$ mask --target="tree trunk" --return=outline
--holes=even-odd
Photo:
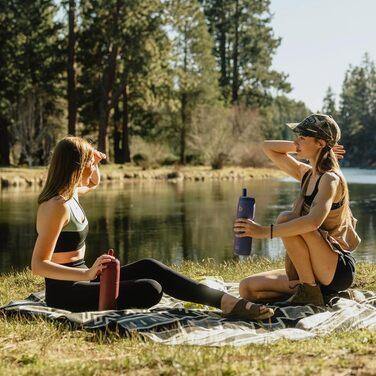
[[[221,73],[220,81],[220,85],[224,94],[227,92],[227,86],[229,81],[227,75],[227,65],[226,42],[226,16],[225,11],[226,10],[222,9],[221,16],[221,20],[219,26],[218,24],[219,34],[219,42],[220,64],[220,75]],[[221,3],[221,7],[223,8],[223,6]]]
[[[115,107],[114,108],[114,129],[113,133],[114,151],[114,159],[115,163],[122,163],[122,156],[120,143],[121,139],[121,134],[119,129],[120,127],[120,118],[119,103],[116,103]]]
[[[122,121],[123,119],[122,134],[122,147],[123,163],[125,162],[129,162],[131,161],[130,157],[129,136],[129,118],[128,97],[128,88],[127,83],[124,87],[123,96],[123,114]]]
[[[186,131],[187,115],[186,110],[187,112],[187,94],[183,92],[181,102],[181,118],[180,139],[180,164],[185,165],[186,161],[185,149],[186,139]]]
[[[108,64],[105,66],[100,87],[100,98],[99,111],[100,113],[98,143],[99,150],[109,155],[109,152],[107,140],[107,132],[109,115],[111,108],[111,94],[114,85],[116,73],[118,52],[118,45],[110,43],[109,48]],[[120,0],[116,2],[116,7],[113,19],[113,32],[115,36],[118,31],[118,18],[120,10]]]
[[[187,112],[188,98],[186,93],[184,92],[185,88],[183,90],[181,97],[181,117],[180,140],[180,164],[185,165],[186,161],[185,149],[186,145],[186,139],[187,117],[188,119]],[[184,73],[187,74],[188,69],[187,64],[188,66],[188,40],[187,33],[188,31],[187,24],[186,22],[184,33],[184,58],[183,63]]]
[[[99,150],[108,154],[107,135],[107,131],[109,115],[111,109],[110,102],[110,95],[113,88],[115,77],[117,64],[116,63],[117,54],[118,48],[114,45],[110,52],[109,61],[108,65],[105,69],[103,74],[102,81],[100,89],[100,106],[99,141]]]
[[[6,119],[2,118],[0,118],[0,165],[5,166],[9,166],[10,164],[10,138],[9,131],[8,129],[9,125]]]
[[[68,21],[69,28],[68,35],[68,65],[67,69],[68,85],[67,91],[68,99],[68,132],[71,136],[76,134],[77,107],[76,79],[75,64],[75,45],[76,41],[75,28],[75,9],[76,7],[75,0],[69,0]]]
[[[232,104],[237,104],[238,102],[239,79],[239,69],[238,65],[239,51],[239,2],[240,1],[236,0],[235,5],[235,26],[234,24],[235,30],[235,36],[233,50],[233,70],[232,93]]]
[[[103,82],[100,88],[100,92],[99,115],[99,125],[98,146],[99,150],[104,153],[108,154],[107,145],[107,130],[109,110],[108,107],[108,94],[105,88],[105,82]],[[105,81],[105,77],[103,77],[103,81]]]

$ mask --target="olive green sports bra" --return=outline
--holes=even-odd
[[[70,217],[69,221],[62,229],[57,240],[54,252],[58,253],[61,252],[65,252],[77,250],[83,247],[88,233],[89,227],[87,218],[83,209],[77,200],[73,197],[71,200],[67,201],[70,209]],[[84,215],[84,221],[80,222],[75,216],[71,205],[74,201],[78,204]]]

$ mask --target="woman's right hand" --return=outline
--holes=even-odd
[[[107,158],[106,154],[103,153],[97,150],[94,150],[94,163],[97,165],[103,160]]]
[[[94,280],[97,276],[101,274],[104,269],[107,268],[106,263],[110,262],[115,259],[115,257],[107,254],[102,254],[104,255],[99,256],[94,263],[91,268],[87,269],[86,274],[87,279],[90,280]]]
[[[346,152],[343,145],[336,144],[332,149],[338,160],[343,159]]]

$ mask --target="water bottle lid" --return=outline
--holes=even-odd
[[[247,188],[243,188],[242,191],[242,196],[245,197],[247,196]]]
[[[109,249],[108,251],[108,255],[114,256],[114,250],[113,249]]]

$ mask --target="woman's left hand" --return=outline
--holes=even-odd
[[[253,221],[254,220],[244,218],[240,218],[235,220],[234,227],[235,236],[239,238],[244,237],[260,238],[260,239],[269,237],[270,231],[269,227],[263,226],[260,225]]]
[[[94,162],[95,164],[99,164],[102,160],[106,159],[106,154],[103,153],[97,150],[94,150]]]

